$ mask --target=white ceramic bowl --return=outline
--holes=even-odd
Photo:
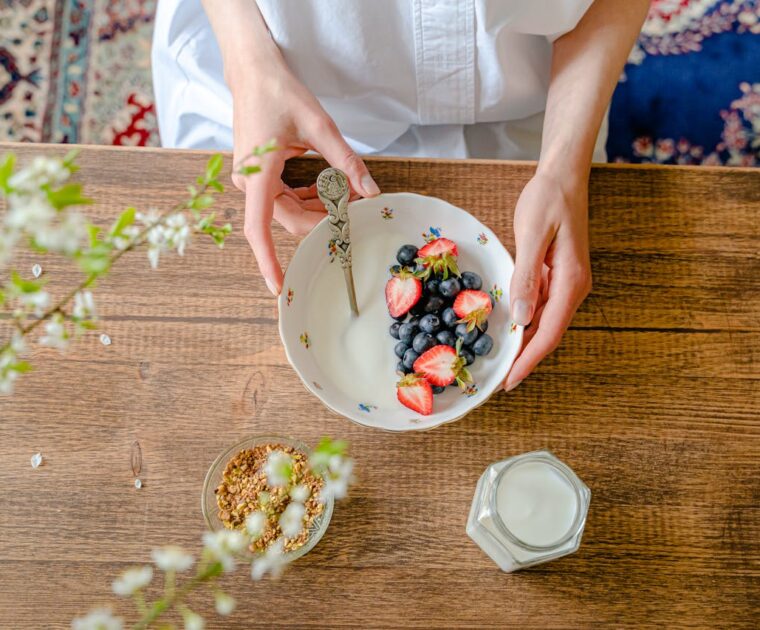
[[[364,335],[370,326],[382,345],[355,336],[341,352],[358,356],[371,346],[375,349],[370,376],[356,368],[347,374],[335,367],[341,359],[335,351],[335,335],[347,328],[350,316],[340,263],[335,255],[327,219],[323,220],[299,245],[287,270],[279,303],[279,330],[288,359],[308,390],[333,411],[365,426],[395,431],[428,429],[460,418],[487,400],[502,382],[520,349],[523,331],[510,319],[508,288],[514,265],[510,256],[493,232],[468,213],[440,199],[407,193],[395,193],[353,202],[349,209],[354,272]],[[491,294],[495,302],[489,321],[488,334],[494,338],[494,348],[488,356],[478,358],[470,368],[474,383],[466,392],[450,387],[434,398],[433,414],[424,417],[400,404],[395,398],[395,367],[398,360],[393,352],[395,341],[387,332],[392,321],[385,306],[384,287],[399,246],[408,243],[419,245],[438,236],[448,237],[458,244],[460,271],[475,271],[483,278],[483,290]]]

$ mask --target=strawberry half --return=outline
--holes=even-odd
[[[456,261],[458,250],[456,244],[451,240],[444,238],[438,238],[428,243],[419,249],[416,261],[424,267],[424,271],[418,273],[419,276],[425,279],[429,278],[432,273],[438,273],[442,274],[444,279],[448,278],[450,273],[457,276],[460,275]]]
[[[422,283],[413,273],[402,269],[389,280],[386,285],[385,292],[386,301],[390,315],[395,318],[405,314],[418,302],[422,294]]]
[[[397,398],[403,405],[422,415],[429,415],[432,413],[433,401],[433,395],[430,383],[419,375],[415,374],[408,374],[401,379],[397,384]]]
[[[486,321],[492,310],[492,305],[490,297],[487,293],[479,290],[463,290],[457,296],[453,305],[453,309],[459,318],[459,323],[467,323],[467,331],[472,331],[475,327],[482,328],[482,324]]]
[[[456,381],[460,386],[472,380],[470,375],[465,366],[466,360],[458,354],[462,343],[458,343],[457,350],[447,345],[437,345],[423,353],[415,362],[413,367],[415,372],[423,375],[428,382],[433,385],[444,387]]]

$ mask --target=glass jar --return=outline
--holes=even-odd
[[[467,533],[497,564],[504,572],[511,572],[571,554],[579,548],[587,514],[591,494],[589,489],[570,468],[548,451],[543,450],[523,454],[491,464],[478,481],[467,524]]]

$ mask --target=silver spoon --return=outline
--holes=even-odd
[[[348,216],[348,202],[350,191],[347,177],[341,170],[333,168],[329,168],[322,171],[317,178],[317,192],[328,213],[328,221],[337,250],[337,254],[344,273],[351,310],[355,316],[359,316],[352,270],[352,260],[349,217]]]

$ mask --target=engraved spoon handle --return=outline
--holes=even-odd
[[[336,247],[337,255],[344,272],[350,306],[354,315],[359,315],[352,271],[352,259],[350,229],[350,224],[348,214],[348,202],[350,191],[347,177],[341,170],[333,168],[329,168],[322,171],[317,178],[317,192],[328,213],[328,223],[331,231],[332,239]]]

